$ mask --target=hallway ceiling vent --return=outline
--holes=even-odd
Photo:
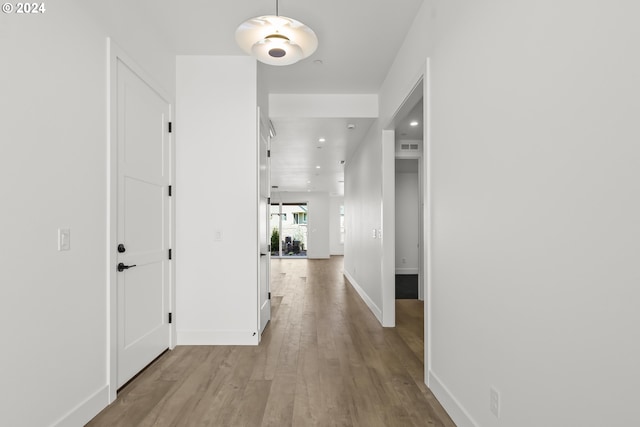
[[[271,65],[281,66],[293,64],[313,54],[317,48],[318,44],[317,36],[312,29],[297,20],[279,15],[279,9],[278,0],[276,0],[276,15],[269,15],[252,18],[244,22],[236,29],[235,36],[237,43],[245,52],[262,62]]]

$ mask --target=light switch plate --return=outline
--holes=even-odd
[[[59,228],[58,231],[58,250],[61,251],[66,251],[70,250],[70,229],[66,228]]]

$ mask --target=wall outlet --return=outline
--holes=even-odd
[[[496,418],[500,418],[500,394],[495,388],[491,387],[490,388],[490,397],[489,408],[490,410]]]

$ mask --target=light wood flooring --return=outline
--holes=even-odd
[[[329,260],[282,259],[272,260],[272,319],[259,346],[179,346],[163,355],[123,389],[115,402],[93,419],[89,426],[358,426],[369,427],[413,426],[456,427],[423,382],[423,305],[417,300],[397,300],[397,328],[382,328],[378,322],[342,274],[343,257],[333,257]]]

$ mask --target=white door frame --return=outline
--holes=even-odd
[[[123,62],[151,87],[169,104],[171,121],[173,116],[173,101],[148,74],[111,39],[107,37],[107,154],[107,255],[106,266],[107,288],[107,371],[109,390],[109,403],[113,402],[117,396],[117,300],[117,277],[115,267],[117,263],[117,169],[118,165],[117,146],[117,68],[118,60]],[[171,262],[170,267],[170,294],[168,300],[169,309],[173,314],[174,321],[170,327],[170,349],[174,348],[176,343],[175,302],[175,263]],[[175,198],[172,196],[170,211],[170,247],[175,251]],[[173,134],[169,134],[169,142],[171,157],[171,179],[173,188],[175,188],[175,147]]]
[[[432,247],[432,214],[433,210],[432,199],[432,194],[433,155],[431,133],[432,129],[431,116],[432,109],[431,100],[432,93],[431,86],[431,65],[430,58],[427,58],[423,75],[423,119],[424,125],[423,134],[422,179],[424,208],[422,209],[423,235],[422,245],[423,249],[424,289],[424,297],[426,301],[424,305],[424,358],[426,362],[424,368],[424,381],[429,387],[432,358],[431,353],[432,347],[431,342],[432,332],[431,327],[432,323],[431,316],[433,304],[432,285],[432,258],[433,254]]]
[[[419,185],[422,190],[421,198],[424,203],[421,220],[423,233],[423,237],[420,243],[422,256],[419,260],[419,268],[424,280],[424,332],[425,384],[429,385],[429,373],[431,369],[431,316],[433,304],[432,291],[432,168],[433,163],[431,133],[431,101],[430,60],[428,57],[423,68],[418,72],[405,93],[403,102],[382,132],[382,222],[384,232],[382,236],[382,261],[381,278],[382,284],[383,326],[395,326],[395,166],[395,138],[392,130],[393,122],[403,105],[422,81],[423,85],[423,150],[420,169],[421,173]]]
[[[271,149],[271,135],[266,123],[268,117],[262,117],[261,108],[257,107],[257,148],[258,152],[257,159],[257,204],[258,208],[257,225],[258,234],[257,239],[258,256],[257,263],[258,278],[257,301],[257,320],[258,342],[262,340],[262,334],[266,328],[266,324],[271,321],[271,307],[269,310],[269,318],[265,324],[264,329],[262,326],[263,321],[262,316],[262,285],[263,273],[262,268],[265,268],[267,292],[270,294],[270,266],[271,250],[266,250],[266,255],[262,255],[262,237],[266,238],[267,249],[269,249],[270,241],[270,222],[271,200],[270,165],[270,153],[266,158],[266,171],[265,176],[266,182],[261,182],[262,133],[266,131],[267,154]],[[260,207],[263,197],[262,190],[264,185],[266,189],[266,208],[265,217],[260,218]],[[260,236],[261,222],[266,221],[266,236]],[[266,263],[263,267],[263,256],[266,256]],[[267,304],[271,305],[270,296],[267,301]]]

